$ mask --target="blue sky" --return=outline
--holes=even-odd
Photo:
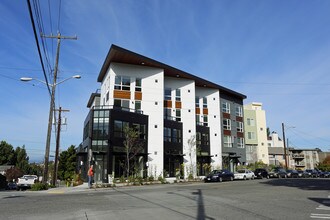
[[[324,151],[330,150],[330,119],[329,115],[330,97],[330,1],[324,0],[296,0],[285,1],[239,0],[179,1],[175,0],[131,1],[98,0],[94,1],[80,0],[60,1],[54,0],[49,7],[48,1],[40,1],[40,6],[45,34],[56,34],[58,30],[65,36],[77,36],[79,40],[62,40],[59,68],[59,80],[78,74],[83,77],[79,80],[70,80],[57,87],[56,104],[71,111],[65,114],[68,121],[61,134],[61,149],[65,150],[70,144],[77,145],[82,142],[83,122],[88,112],[86,105],[91,93],[98,89],[97,76],[111,44],[115,44],[244,94],[248,97],[243,103],[261,102],[266,112],[267,126],[281,135],[281,123],[284,122],[289,128],[285,132],[291,146],[302,148],[320,148]],[[26,1],[16,0],[2,0],[0,4],[0,101],[0,140],[4,140],[16,147],[25,145],[31,160],[42,160],[44,155],[49,106],[49,97],[46,87],[41,83],[34,82],[26,83],[19,81],[20,77],[27,76],[44,79],[42,73]],[[53,68],[56,47],[56,40],[45,39],[50,61]],[[55,139],[53,135],[51,145],[51,155],[55,153]]]

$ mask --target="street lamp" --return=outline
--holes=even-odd
[[[55,97],[55,90],[56,86],[70,79],[76,78],[74,79],[79,79],[82,77],[79,75],[75,75],[65,79],[57,83],[56,82],[56,74],[54,74],[54,79],[53,84],[50,84],[38,79],[29,77],[24,77],[20,78],[21,81],[26,82],[33,80],[40,82],[51,87],[52,88],[51,93],[50,105],[49,116],[48,125],[47,136],[45,152],[44,165],[43,182],[46,183],[47,183],[48,177],[48,171],[49,157],[50,145],[51,137],[52,121],[53,113],[55,106],[55,101],[54,103]]]

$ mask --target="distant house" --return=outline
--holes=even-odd
[[[0,168],[0,174],[5,175],[7,170],[13,167],[13,165],[1,165]]]

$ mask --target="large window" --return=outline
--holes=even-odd
[[[171,142],[171,138],[172,140],[171,135],[171,129],[166,127],[164,127],[164,141],[167,142]]]
[[[181,101],[181,93],[180,89],[176,89],[176,101]]]
[[[233,147],[232,142],[232,137],[230,136],[224,136],[223,143],[224,143],[224,147],[228,147],[229,148]]]
[[[176,109],[176,121],[181,121],[181,109]]]
[[[242,106],[237,105],[236,108],[236,116],[243,117],[243,115]]]
[[[141,92],[142,90],[142,80],[140,78],[136,78],[135,83],[135,91],[137,91]]]
[[[140,139],[141,139],[145,140],[146,138],[146,125],[142,124],[139,124],[135,123],[134,122],[133,127],[139,134]]]
[[[244,138],[242,138],[238,137],[237,140],[237,147],[240,148],[244,148]]]
[[[129,91],[130,89],[130,79],[129,77],[121,76],[116,76],[115,79],[115,89],[118,90],[125,90]]]
[[[166,127],[164,127],[164,141],[166,142],[181,143],[182,141],[182,131],[178,129],[174,129],[173,127],[173,129]]]
[[[203,126],[208,126],[208,115],[203,115]]]
[[[197,147],[201,145],[202,141],[202,139],[201,132],[196,132],[196,145]]]
[[[171,100],[171,89],[169,88],[165,88],[164,95],[164,100]]]
[[[250,126],[255,126],[255,123],[254,119],[250,118],[247,118],[247,125]]]
[[[129,111],[130,107],[130,105],[129,107],[130,102],[129,100],[119,99],[115,99],[114,102],[114,106],[123,109],[121,110]]]
[[[141,101],[135,101],[135,112],[139,113],[143,112],[141,110]]]
[[[205,96],[203,99],[203,108],[207,108],[208,106],[207,102],[207,98]]]
[[[200,107],[199,102],[199,98],[197,95],[195,98],[195,107],[198,108]]]
[[[243,127],[244,127],[242,122],[236,122],[237,126],[237,132],[243,132],[244,131]]]
[[[207,133],[202,133],[202,145],[209,145],[209,134]]]
[[[94,111],[93,120],[93,139],[97,140],[98,139],[108,139],[109,129],[109,111],[107,110],[105,110],[100,111]]]
[[[169,108],[164,108],[164,119],[168,120],[172,120],[171,113],[171,109]]]
[[[229,119],[223,119],[223,129],[226,130],[231,130],[231,120]]]
[[[120,137],[120,138],[124,137],[124,128],[129,126],[129,123],[127,122],[116,120],[114,122],[114,137]]]
[[[254,132],[248,132],[248,139],[251,140],[255,140],[256,138],[256,136]]]
[[[230,103],[226,102],[223,102],[222,105],[222,112],[226,113],[230,113]]]

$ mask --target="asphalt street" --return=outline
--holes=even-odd
[[[58,189],[40,192],[30,192],[4,191],[0,192],[0,219],[123,219],[199,219],[275,219],[330,219],[330,179],[264,179],[260,180],[239,181],[216,183],[189,183],[120,187],[99,189],[76,188],[78,189]]]

